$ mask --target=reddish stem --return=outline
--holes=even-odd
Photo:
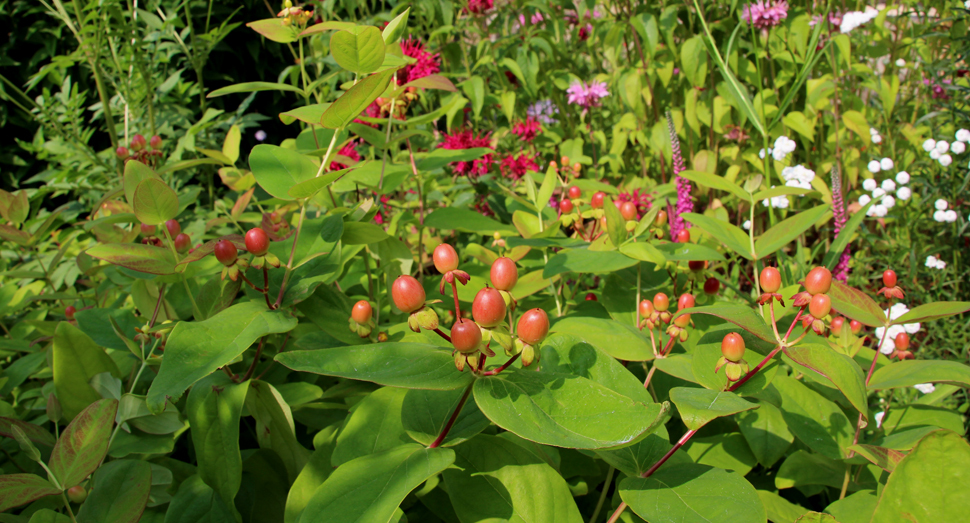
[[[797,312],[796,316],[785,335],[784,340],[787,340],[794,328],[800,318],[801,315],[804,310],[804,306]]]
[[[495,369],[487,371],[481,373],[482,376],[492,376],[498,374],[507,368],[518,359],[521,353],[519,353],[511,357],[506,363]]]
[[[261,355],[266,337],[264,335],[261,339],[252,363],[243,377],[241,381],[246,381],[250,379],[253,373]]]
[[[697,432],[697,430],[688,430],[670,450],[645,472],[641,474],[641,478],[646,478],[652,475],[661,466]],[[622,501],[608,521],[608,523],[615,523],[628,505]]]
[[[435,448],[439,447],[454,424],[470,393],[472,388],[472,384],[469,384],[454,411],[439,435],[428,448]]]
[[[440,328],[435,328],[434,331],[435,332],[444,339],[450,343],[451,343],[451,339],[450,336],[441,331]]]
[[[457,290],[457,282],[453,279],[451,283],[455,305],[455,309],[456,321],[460,321],[461,317],[460,308]]]
[[[752,377],[772,359],[778,352],[782,350],[783,346],[779,345],[763,359],[760,363],[727,389],[728,392],[732,392],[741,386]]]

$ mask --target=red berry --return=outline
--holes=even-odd
[[[574,209],[574,205],[570,200],[566,199],[561,202],[560,207],[563,214],[567,214],[571,213]]]
[[[910,343],[910,339],[908,333],[902,332],[897,335],[894,341],[896,349],[902,351],[908,350]]]
[[[418,280],[408,275],[402,275],[397,278],[392,286],[392,297],[396,306],[405,313],[410,313],[419,309],[424,305],[426,298],[426,294],[424,289]]]
[[[281,213],[275,211],[270,213],[270,221],[275,224],[279,223],[281,221],[282,217]]]
[[[827,294],[816,294],[812,299],[809,305],[809,311],[811,315],[817,319],[823,318],[824,316],[828,315],[831,310],[831,300]]]
[[[359,324],[365,324],[372,318],[372,306],[367,300],[360,300],[353,306],[351,316],[352,319]]]
[[[659,226],[662,225],[667,222],[667,213],[662,210],[658,212],[658,213],[655,220],[655,225]]]
[[[236,246],[230,241],[225,239],[217,242],[214,247],[214,252],[218,261],[227,266],[231,265],[236,261],[238,252]]]
[[[689,325],[691,314],[685,314],[680,316],[673,320],[674,325],[678,327],[685,328]]]
[[[682,294],[678,300],[678,310],[682,310],[684,309],[693,307],[695,304],[695,298],[691,293]]]
[[[807,274],[804,284],[805,288],[810,294],[814,295],[822,293],[827,293],[831,287],[832,281],[832,276],[829,270],[824,267],[816,267]]]
[[[89,493],[82,486],[78,485],[72,487],[67,490],[67,495],[70,501],[76,504],[83,503],[86,499]]]
[[[598,301],[597,297],[594,293],[590,292],[585,295],[585,301]]]
[[[644,300],[640,301],[639,308],[640,318],[648,318],[652,315],[655,310],[653,303],[649,300]]]
[[[743,339],[738,333],[729,333],[723,338],[721,346],[722,354],[726,359],[732,362],[737,362],[742,359],[745,351],[745,344]]]
[[[582,192],[580,188],[576,186],[571,186],[568,190],[568,194],[569,198],[576,199],[580,197],[582,193]]]
[[[505,319],[507,308],[505,301],[500,292],[494,288],[486,287],[478,292],[473,302],[472,309],[472,314],[475,321],[482,327],[493,327],[499,325]]]
[[[480,327],[473,321],[463,318],[454,324],[451,330],[451,337],[452,343],[456,350],[464,353],[476,351],[482,341],[482,333]]]
[[[896,273],[892,270],[886,270],[883,274],[883,283],[885,287],[895,287],[897,283],[897,277]]]
[[[141,234],[144,236],[150,236],[155,234],[156,230],[156,226],[154,225],[141,224],[140,229],[141,227]]]
[[[160,149],[162,145],[162,138],[158,135],[154,135],[150,140],[149,145],[154,149]]]
[[[623,218],[628,221],[636,219],[637,215],[637,208],[635,204],[631,202],[624,202],[620,207],[620,212]]]
[[[139,151],[145,148],[147,142],[144,136],[140,134],[135,134],[131,139],[129,144],[132,150]]]
[[[65,314],[68,320],[73,320],[76,310],[77,309],[73,306],[67,306],[65,309]]]
[[[442,243],[436,247],[433,253],[433,262],[438,271],[443,274],[458,268],[459,262],[458,254],[452,246],[446,243]]]
[[[701,271],[707,268],[709,262],[705,261],[698,261],[689,261],[688,265],[690,270],[695,271]]]
[[[862,331],[863,327],[862,323],[856,320],[851,320],[850,323],[850,329],[853,334],[858,334]]]
[[[269,250],[269,240],[268,236],[264,230],[258,227],[249,230],[245,236],[245,243],[247,251],[256,256],[263,256]]]
[[[514,261],[506,257],[500,257],[493,262],[490,272],[490,278],[493,286],[500,290],[509,291],[516,285],[518,277],[517,268]]]
[[[653,299],[653,304],[656,310],[660,312],[668,311],[669,306],[669,299],[667,295],[663,293],[657,293]]]
[[[516,331],[519,338],[531,345],[535,345],[541,342],[547,336],[549,329],[549,320],[545,311],[538,308],[534,308],[524,313],[518,322]]]
[[[691,238],[689,231],[686,229],[682,229],[677,235],[675,239],[676,243],[689,243]]]
[[[604,204],[605,196],[604,192],[600,191],[593,194],[591,200],[591,204],[592,208],[597,209],[602,208]]]
[[[780,289],[781,283],[781,279],[780,272],[775,267],[766,267],[761,271],[760,278],[760,284],[763,292],[775,293]]]
[[[174,219],[172,219],[165,222],[165,225],[171,237],[174,238],[181,233],[181,227],[178,221]]]
[[[845,325],[845,318],[841,316],[836,316],[838,317],[833,318],[830,324],[831,331],[835,334],[839,334]]]
[[[176,251],[182,254],[188,251],[191,246],[191,241],[190,236],[184,233],[180,233],[174,240],[174,244]]]
[[[118,146],[116,150],[116,156],[121,159],[125,159],[126,158],[130,155],[129,151],[126,147],[122,146]]]
[[[711,295],[717,294],[719,290],[720,284],[719,280],[713,277],[709,277],[704,284],[704,293]]]

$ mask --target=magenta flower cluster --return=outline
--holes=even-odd
[[[670,226],[671,238],[676,238],[680,231],[690,227],[686,224],[681,214],[694,212],[694,204],[691,195],[692,186],[686,178],[680,177],[679,173],[685,170],[684,164],[676,131],[670,112],[667,111],[666,116],[671,143],[672,151],[673,173],[676,178],[677,196],[677,202],[676,207],[668,211]]]
[[[606,82],[594,82],[587,83],[585,82],[578,82],[573,84],[567,89],[568,99],[568,103],[579,105],[586,109],[600,106],[600,100],[609,95]]]
[[[780,0],[776,2],[761,0],[750,4],[745,7],[742,12],[742,19],[752,25],[756,28],[764,30],[777,26],[787,17],[788,11],[788,4],[786,0]]]

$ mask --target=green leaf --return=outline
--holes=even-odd
[[[320,104],[313,104],[299,107],[279,114],[280,118],[283,123],[288,124],[295,120],[299,120],[312,125],[319,125],[323,114],[331,104],[329,103],[324,103]]]
[[[738,432],[707,437],[693,437],[684,448],[688,454],[695,463],[712,466],[745,475],[758,463],[744,437]]]
[[[99,523],[103,522],[122,523],[135,523],[139,521],[148,502],[152,484],[152,467],[146,461],[128,460],[118,460],[107,463],[97,470],[93,476],[91,492],[78,513],[77,523]]]
[[[331,458],[336,444],[337,426],[331,425],[318,433],[314,438],[314,445],[316,449],[290,489],[286,501],[284,516],[284,523],[298,523],[301,514],[318,488],[332,473],[334,469],[331,463]]]
[[[23,434],[33,443],[49,447],[53,447],[56,442],[53,436],[45,429],[35,424],[12,418],[0,417],[0,436],[3,436],[15,439],[14,426],[18,427]],[[9,373],[9,367],[4,371]]]
[[[877,496],[873,490],[862,490],[848,496],[842,500],[838,500],[826,507],[825,511],[833,516],[841,523],[869,523],[876,507],[877,501]]]
[[[620,246],[626,241],[628,234],[626,230],[626,221],[623,217],[611,198],[606,198],[604,204],[604,209],[607,222],[607,232],[610,239],[614,246]]]
[[[701,36],[697,35],[685,41],[680,47],[681,61],[684,70],[684,74],[694,87],[703,87],[707,85],[708,75],[708,54]]]
[[[748,410],[757,408],[758,405],[742,399],[732,392],[718,391],[689,387],[676,387],[670,390],[670,399],[676,406],[686,426],[692,430],[698,430],[706,424],[715,418],[727,416]]]
[[[315,34],[333,30],[352,30],[357,26],[353,22],[331,21],[324,21],[324,22],[310,26],[301,33],[300,36],[309,36]]]
[[[773,466],[787,451],[794,440],[794,436],[789,430],[780,410],[769,402],[759,402],[760,407],[740,414],[737,419],[738,425],[751,450],[759,462],[766,468]]]
[[[686,313],[693,315],[697,314],[712,315],[734,324],[760,339],[773,344],[777,343],[773,331],[766,324],[764,320],[759,314],[749,307],[736,305],[712,305],[714,306],[695,307],[677,312],[672,318],[672,320]]]
[[[241,485],[243,465],[239,445],[240,418],[249,387],[248,383],[235,384],[223,373],[217,372],[197,382],[188,395],[185,413],[191,426],[191,435],[196,458],[199,477],[219,495],[227,507],[234,508],[233,501]]]
[[[844,394],[849,401],[862,415],[864,419],[868,419],[868,403],[864,376],[860,367],[853,359],[848,356],[832,350],[830,347],[817,344],[806,344],[786,349],[785,354],[793,361],[800,366],[799,371],[813,372],[829,381]]]
[[[461,522],[494,521],[549,523],[582,523],[582,518],[567,483],[557,471],[538,456],[515,443],[497,436],[479,435],[468,444],[456,447],[455,466],[443,471],[444,480],[453,507]]]
[[[272,41],[285,44],[295,42],[299,36],[298,29],[291,24],[284,24],[284,18],[272,18],[253,21],[246,24],[246,25],[261,35]]]
[[[381,227],[373,223],[357,222],[345,222],[343,228],[343,232],[341,239],[342,243],[346,245],[366,245],[380,242],[390,237]]]
[[[758,494],[767,513],[768,521],[775,523],[792,523],[804,513],[804,508],[791,502],[772,491],[758,490]]]
[[[690,243],[677,243],[669,242],[658,245],[657,248],[665,257],[669,261],[677,262],[682,261],[720,261],[724,259],[724,255],[714,249],[700,244]]]
[[[327,128],[336,129],[344,128],[356,118],[357,118],[364,109],[385,91],[396,70],[386,70],[386,71],[368,76],[349,89],[328,107],[322,116],[321,125]]]
[[[33,513],[30,518],[29,523],[72,523],[69,517],[65,515],[46,508],[43,508]],[[22,521],[18,519],[17,521]]]
[[[12,508],[29,503],[46,496],[58,495],[62,492],[48,481],[35,474],[2,474],[0,478],[0,511],[5,512]]]
[[[541,370],[556,373],[577,375],[591,380],[629,398],[646,403],[651,403],[653,399],[640,380],[635,377],[630,371],[608,352],[586,341],[580,336],[556,333],[549,336],[541,345]]]
[[[319,487],[301,515],[300,522],[326,521],[331,523],[388,522],[399,505],[409,493],[429,478],[441,472],[455,461],[455,453],[450,449],[428,449],[414,444],[410,444],[356,459],[342,465]]]
[[[821,218],[831,208],[826,203],[790,217],[775,225],[759,237],[755,242],[755,252],[758,259],[763,259],[786,245],[805,232]]]
[[[764,523],[767,519],[766,513],[756,490],[740,474],[698,464],[684,464],[677,467],[661,469],[648,478],[626,478],[618,484],[620,496],[636,514],[653,523]]]
[[[751,260],[755,259],[751,251],[750,238],[738,227],[725,221],[695,213],[685,213],[681,215],[685,220],[702,229],[731,250],[747,259]]]
[[[612,466],[631,477],[639,476],[650,469],[654,464],[672,448],[667,429],[661,423],[656,429],[643,439],[633,444],[616,449],[604,450],[595,450],[595,454]]]
[[[639,261],[649,262],[654,264],[659,268],[663,267],[666,262],[666,258],[663,253],[651,244],[645,241],[626,243],[619,247],[620,252],[629,257]]]
[[[424,223],[426,227],[445,230],[454,230],[463,232],[476,233],[484,235],[491,235],[496,232],[505,233],[517,233],[514,226],[501,223],[491,218],[486,217],[477,212],[466,208],[450,207],[442,207],[432,212],[425,217]]]
[[[123,184],[126,201],[133,206],[135,192],[140,183],[149,179],[153,179],[162,182],[161,178],[150,168],[146,165],[136,160],[132,160],[125,163],[125,167],[123,177]]]
[[[147,394],[148,407],[155,412],[162,411],[167,400],[176,401],[189,386],[237,358],[258,339],[268,334],[288,332],[296,326],[297,320],[284,311],[269,311],[264,304],[256,300],[237,304],[204,321],[194,322],[179,322],[169,335],[162,364]]]
[[[220,497],[196,475],[192,475],[180,484],[177,493],[171,501],[165,515],[164,523],[232,523],[237,521],[232,511],[222,502]]]
[[[15,225],[19,225],[25,221],[29,215],[30,207],[28,196],[24,189],[12,194],[4,190],[0,190],[0,216]]]
[[[253,148],[249,158],[250,169],[259,184],[266,192],[275,197],[284,200],[293,200],[289,193],[290,188],[313,178],[316,174],[318,167],[310,158],[293,150],[266,144],[260,144]]]
[[[638,262],[617,251],[594,251],[586,249],[571,249],[560,252],[550,259],[543,270],[543,277],[548,278],[568,272],[600,274],[614,272],[634,265]]]
[[[877,506],[872,518],[872,523],[900,522],[900,515],[910,521],[964,521],[966,516],[965,508],[970,502],[970,492],[966,487],[970,470],[970,446],[960,435],[947,431],[938,431],[928,435],[897,465],[880,494]]]
[[[842,117],[843,123],[856,134],[857,134],[864,144],[868,146],[871,142],[870,127],[867,122],[864,115],[858,111],[854,110],[844,111]]]
[[[800,195],[810,194],[812,190],[797,187],[779,186],[757,192],[753,196],[754,201],[759,201],[779,196]]]
[[[391,45],[398,42],[406,30],[410,11],[410,6],[404,10],[404,11],[389,22],[382,32],[382,37],[386,45]]]
[[[373,345],[340,347],[323,350],[289,351],[277,355],[275,360],[293,370],[373,382],[381,385],[407,388],[437,390],[449,390],[463,387],[473,380],[471,374],[457,372],[450,351],[436,345],[417,343],[385,342]]]
[[[550,166],[547,170],[541,186],[538,193],[536,202],[539,213],[547,206],[557,184],[557,171]],[[621,243],[615,243],[615,245],[619,245]]]
[[[648,339],[638,330],[634,326],[621,323],[613,320],[583,316],[571,316],[555,320],[550,328],[550,332],[568,334],[591,345],[617,359],[628,361],[648,361],[654,358],[653,352]]]
[[[863,456],[872,463],[889,472],[892,472],[898,464],[908,453],[892,449],[872,445],[858,444],[850,447],[850,449]]]
[[[48,466],[63,488],[68,489],[80,483],[99,466],[107,453],[109,440],[118,406],[118,401],[113,399],[103,399],[93,403],[76,416],[64,431],[52,451]]]
[[[329,172],[319,177],[315,177],[293,186],[288,189],[287,193],[290,197],[298,199],[309,198],[313,196],[319,191],[355,169],[353,168],[348,168]]]
[[[869,383],[869,390],[880,390],[907,387],[924,383],[946,383],[970,389],[970,368],[965,364],[954,361],[930,360],[905,360],[883,366],[874,372]]]
[[[871,297],[859,290],[845,285],[838,281],[833,280],[828,294],[831,299],[832,307],[848,318],[856,320],[870,327],[879,327],[887,325],[889,321],[887,315]]]
[[[841,487],[844,479],[846,465],[840,461],[828,458],[819,454],[811,453],[804,450],[798,450],[786,458],[779,469],[774,480],[776,488],[781,489],[810,486],[821,485],[837,488]]]
[[[176,216],[179,210],[178,196],[168,185],[158,179],[150,178],[141,181],[134,192],[132,204],[135,215],[142,223],[149,225],[159,225]]]
[[[272,91],[283,91],[294,92],[303,95],[303,90],[294,86],[282,83],[260,82],[244,82],[218,89],[209,93],[206,97],[213,98],[230,94],[255,92],[271,90]]]
[[[331,37],[330,44],[331,54],[338,65],[347,70],[359,74],[368,74],[378,69],[384,61],[385,51],[385,42],[380,30],[376,27],[370,26],[356,26],[351,30],[336,31]]]
[[[648,404],[632,400],[588,379],[573,375],[517,368],[507,370],[498,375],[476,381],[473,389],[476,402],[484,414],[499,426],[525,439],[549,445],[586,449],[610,448],[637,441],[653,430],[662,419],[663,408],[658,404]]]
[[[797,519],[794,523],[839,523],[834,517],[828,514],[816,512],[808,512]]]
[[[53,359],[53,383],[63,410],[64,419],[69,420],[93,403],[101,399],[101,395],[94,390],[89,383],[95,375],[106,372],[120,379],[121,374],[117,366],[101,347],[97,346],[90,337],[69,323],[63,322],[58,324],[54,334]]]
[[[403,428],[413,440],[423,445],[429,445],[437,439],[467,390],[458,389],[447,391],[437,391],[413,389],[406,392],[401,410]],[[474,401],[466,401],[445,438],[439,446],[443,447],[456,445],[473,437],[491,425],[490,421],[484,416]]]
[[[844,459],[847,453],[844,449],[852,444],[855,426],[838,406],[799,381],[790,377],[778,375],[773,381],[766,393],[774,390],[779,394],[775,397],[766,394],[763,398],[774,403],[781,411],[790,431],[802,442],[814,451],[834,460]]]
[[[847,221],[831,244],[822,264],[830,270],[834,269],[846,247],[848,246],[855,232],[859,227],[865,218],[870,207],[876,203],[876,200],[872,200],[867,204],[853,214]]]
[[[747,202],[752,202],[752,195],[736,184],[727,180],[721,176],[705,172],[693,170],[686,170],[679,173],[678,176],[685,178],[700,185],[715,189],[735,195],[741,200]]]
[[[295,427],[290,408],[276,389],[267,382],[255,380],[250,382],[249,391],[245,399],[247,411],[254,417],[256,424],[255,430],[260,448],[272,450],[283,461],[291,484],[296,478],[308,460],[311,453],[296,440]]]
[[[411,442],[402,422],[402,407],[407,390],[394,387],[384,387],[371,393],[356,405],[354,410],[346,421],[336,440],[336,447],[332,456],[332,463],[335,467],[357,458],[392,449]]]
[[[936,302],[924,304],[916,307],[912,309],[907,313],[892,321],[892,325],[898,325],[925,322],[955,315],[963,314],[970,311],[970,302],[957,302],[949,301],[947,302]]]
[[[163,247],[141,244],[99,244],[89,248],[86,252],[89,256],[103,260],[109,263],[147,274],[164,275],[174,274],[176,267],[175,261],[170,250]]]
[[[455,162],[463,161],[467,162],[476,160],[494,152],[491,148],[479,147],[480,148],[460,149],[438,149],[421,155],[417,157],[416,165],[419,171],[433,171]]]

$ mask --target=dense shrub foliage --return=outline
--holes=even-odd
[[[760,0],[754,3],[509,2],[315,3],[5,1],[0,120],[9,139],[0,144],[0,436],[0,522],[479,522],[964,522],[970,447],[964,438],[970,381],[967,205],[966,8],[941,2],[873,6]]]

